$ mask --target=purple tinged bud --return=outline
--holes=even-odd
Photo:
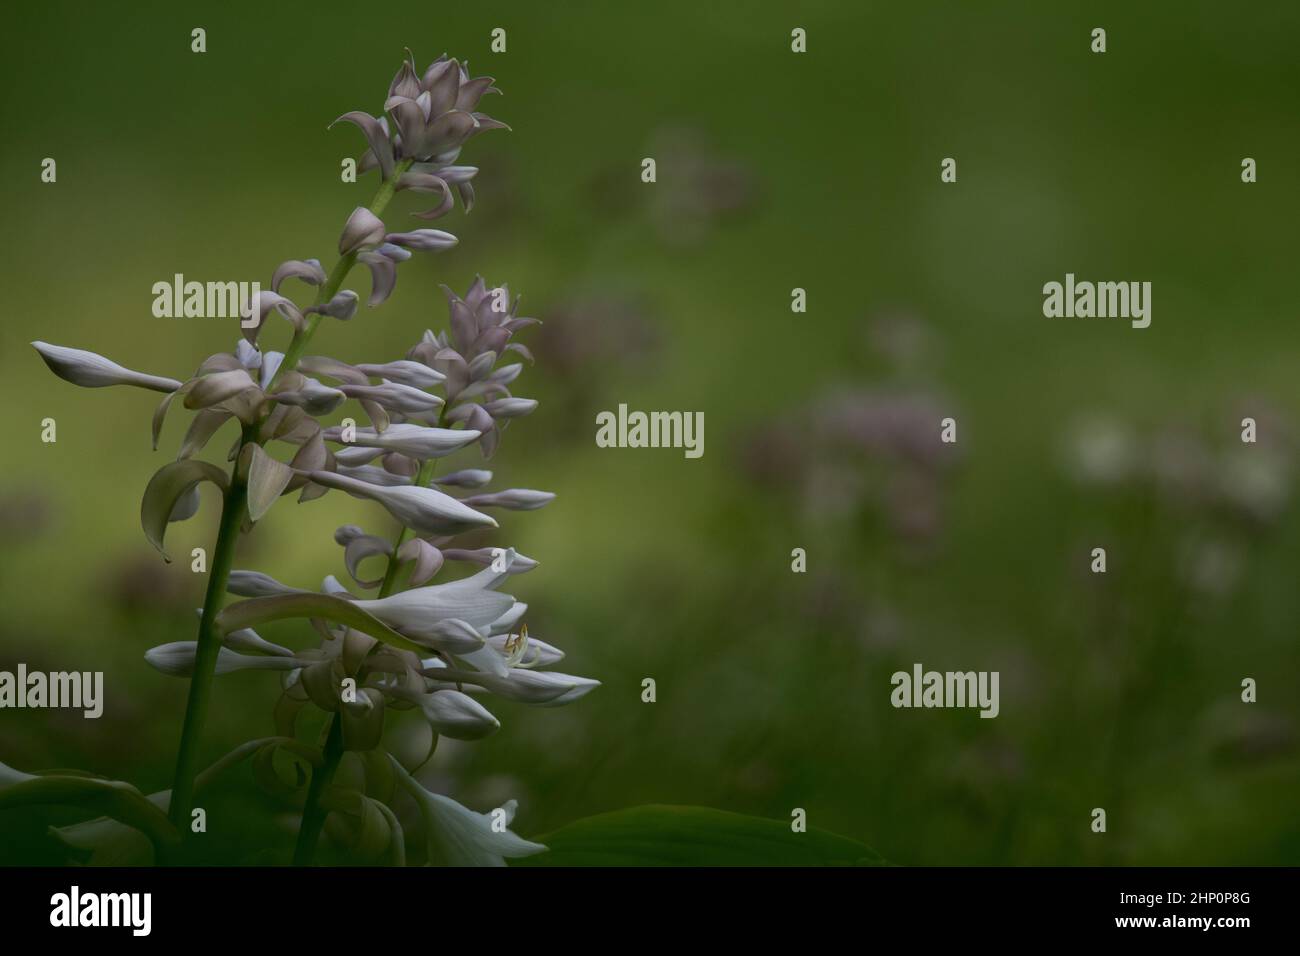
[[[385,242],[421,251],[440,251],[454,246],[458,240],[454,235],[440,230],[430,229],[419,229],[403,233],[389,233],[383,237]]]

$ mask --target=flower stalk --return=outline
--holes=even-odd
[[[223,641],[214,621],[224,598],[247,503],[247,484],[239,466],[241,455],[236,455],[229,490],[226,494],[197,636],[197,650],[174,771],[169,818],[182,833],[188,833],[197,763],[197,754],[209,703],[217,659]],[[320,312],[308,316],[303,328],[295,332],[282,363],[269,384],[273,386],[283,373],[296,367],[323,316]],[[318,305],[329,302],[339,290],[357,260],[357,251],[340,256],[315,300]],[[398,163],[393,176],[383,181],[368,208],[376,216],[380,216],[395,194],[397,179],[412,163],[408,158]],[[259,426],[245,426],[241,434],[240,453],[249,442],[258,443]],[[341,734],[332,732],[331,739],[337,737],[338,754],[333,759],[335,767],[342,752]],[[331,751],[327,739],[325,755],[326,767],[330,767]],[[332,775],[332,767],[330,775],[320,771],[313,775],[313,790],[316,777]]]

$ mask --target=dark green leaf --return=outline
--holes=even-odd
[[[805,833],[792,832],[790,821],[759,818],[705,807],[646,805],[580,819],[536,840],[550,847],[548,852],[510,862],[512,866],[802,866],[886,865],[885,861],[865,844],[811,827]]]

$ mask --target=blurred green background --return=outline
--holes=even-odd
[[[477,207],[435,223],[461,237],[455,251],[408,262],[387,305],[323,327],[311,350],[355,361],[386,361],[447,320],[440,282],[463,292],[477,273],[510,286],[546,325],[521,337],[538,355],[515,389],[543,404],[506,432],[494,486],[552,489],[558,501],[536,514],[506,514],[500,539],[543,563],[513,583],[535,635],[568,651],[563,668],[605,685],[570,708],[534,710],[493,701],[504,729],[480,744],[439,747],[433,782],[476,810],[519,797],[518,832],[537,835],[589,814],[647,802],[700,804],[781,819],[805,807],[810,824],[862,840],[900,864],[1275,864],[1300,862],[1297,645],[1300,520],[1293,497],[1298,414],[1293,238],[1300,207],[1300,130],[1295,122],[1300,8],[1288,3],[592,3],[107,5],[52,2],[10,10],[0,86],[5,245],[0,357],[8,435],[0,481],[0,668],[104,670],[107,708],[98,722],[65,711],[0,711],[0,760],[17,768],[80,767],[160,791],[168,786],[186,687],[142,662],[147,647],[192,637],[204,582],[182,559],[165,566],[139,531],[139,494],[180,439],[179,415],[150,452],[151,396],[134,389],[79,390],[52,377],[27,343],[35,339],[97,351],[135,368],[182,378],[237,336],[232,321],[153,318],[151,285],[169,278],[262,280],[285,258],[332,258],[342,221],[376,186],[340,183],[339,161],[362,150],[358,132],[326,124],[351,108],[378,112],[406,45],[422,65],[445,51],[496,77],[505,94],[483,107],[514,127],[471,142],[463,161],[479,166]],[[344,569],[330,532],[349,520],[384,534],[390,522],[377,508],[335,493],[305,506],[280,505],[245,543],[237,562],[304,586]],[[1000,670],[1002,714],[891,709],[889,675],[916,662],[941,670]],[[1041,286],[1069,271],[1083,279],[1152,281],[1153,324],[1043,318]],[[595,448],[594,414],[624,402],[635,409],[704,411],[706,454]],[[271,728],[276,676],[246,671],[219,679],[202,763]],[[243,860],[292,840],[243,771],[221,788],[223,859]],[[0,860],[43,860],[37,813],[0,814]],[[217,508],[210,488],[199,516],[168,531],[173,555],[212,544]],[[296,648],[316,641],[304,623],[264,631]],[[939,417],[959,420],[955,454],[936,448]],[[1238,442],[1242,416],[1260,420],[1258,445]],[[1088,574],[1089,550],[1107,547],[1108,574]],[[1239,701],[1242,677],[1259,680],[1259,703]],[[957,158],[959,182],[940,184],[939,162]],[[808,54],[790,53],[792,27],[808,30]],[[1259,183],[1240,182],[1242,157],[1259,161]],[[1108,29],[1108,53],[1088,51],[1094,26]],[[791,288],[808,290],[808,313],[790,313]],[[208,53],[190,53],[190,29],[206,28]],[[57,444],[39,442],[42,418],[58,420]],[[658,183],[639,181],[644,156],[658,159]],[[507,53],[488,52],[492,28],[507,29]],[[808,573],[790,573],[793,547],[807,548]],[[1088,829],[1096,806],[1109,812],[1106,836]],[[57,184],[39,181],[45,156],[58,160]],[[641,703],[642,678],[657,679],[658,703]],[[400,196],[386,220],[420,206]]]

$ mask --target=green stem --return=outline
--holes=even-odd
[[[214,622],[223,600],[233,562],[234,552],[246,510],[247,492],[245,480],[239,475],[238,454],[225,499],[198,632],[196,654],[174,774],[169,811],[171,822],[184,834],[188,833],[194,790],[198,748],[210,700],[216,662],[223,642]],[[286,371],[296,367],[323,316],[314,312],[294,335],[280,367],[267,389]],[[341,257],[330,272],[316,299],[317,305],[327,303],[339,290],[356,261],[357,255],[353,252]],[[398,163],[392,175],[382,183],[368,207],[378,217],[393,198],[401,175],[409,169],[412,160],[404,160]],[[261,422],[244,427],[239,448],[257,440]],[[312,776],[330,777],[323,769]]]
[[[174,774],[168,815],[174,826],[184,834],[188,833],[199,743],[211,695],[212,679],[222,642],[215,619],[223,598],[233,563],[235,547],[246,510],[247,488],[236,463],[230,486],[223,500],[221,520],[213,556],[198,633],[196,654]],[[245,427],[240,445],[249,440],[251,428]]]
[[[323,764],[313,770],[292,862],[297,866],[306,866],[311,864],[327,814],[320,801],[325,789],[331,781],[341,761],[344,752],[341,723],[338,717],[333,716],[323,751]]]
[[[268,391],[272,388],[281,374],[296,367],[323,316],[319,312],[308,315],[302,329],[295,332],[280,367],[268,385]],[[330,272],[317,297],[315,305],[327,304],[337,293],[346,277],[356,262],[357,252],[353,251],[341,257]],[[374,215],[380,216],[394,196],[398,180],[410,167],[412,160],[406,159],[398,162],[393,173],[381,186],[368,207]]]

